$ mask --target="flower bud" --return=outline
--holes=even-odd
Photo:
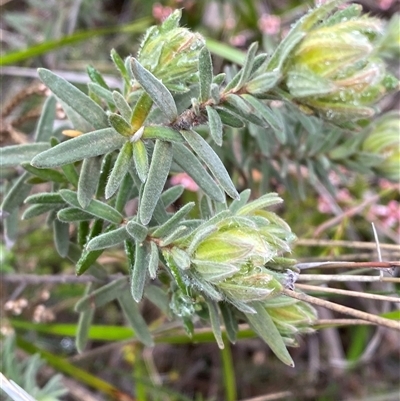
[[[178,92],[182,92],[187,90],[187,85],[196,81],[198,68],[198,58],[200,50],[205,46],[205,40],[199,33],[193,33],[186,28],[179,27],[179,21],[181,17],[181,10],[175,10],[159,27],[154,26],[148,30],[141,44],[138,54],[138,59],[143,66],[151,72],[166,85],[168,89]]]
[[[363,144],[362,149],[367,152],[381,155],[383,159],[382,163],[374,168],[386,178],[395,182],[400,182],[400,117],[398,113],[394,112],[385,115],[376,122]]]
[[[385,66],[382,60],[376,56],[377,46],[377,39],[382,33],[382,25],[379,19],[368,17],[358,17],[351,19],[343,19],[336,23],[319,26],[310,30],[294,50],[293,55],[287,61],[285,74],[286,78],[285,83],[286,87],[296,102],[317,112],[329,119],[354,119],[373,116],[374,111],[370,106],[382,97],[386,92],[395,88],[398,84],[397,80],[385,71]]]

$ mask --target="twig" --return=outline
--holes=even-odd
[[[78,276],[72,275],[43,275],[21,274],[4,274],[1,276],[1,280],[8,283],[23,283],[26,285],[51,284],[78,283],[101,282],[103,281],[93,276],[89,275]],[[111,281],[121,277],[121,274],[115,274],[107,277],[107,281]]]
[[[272,401],[281,399],[285,399],[288,397],[294,396],[293,395],[293,393],[289,391],[283,391],[285,392],[281,392],[267,395],[263,396],[260,396],[252,398],[247,398],[240,401]]]
[[[313,322],[312,326],[316,327],[317,328],[323,328],[323,326],[333,326],[337,327],[340,326],[361,325],[376,325],[376,323],[360,319],[350,319],[346,318],[344,319],[319,319],[314,322]]]
[[[333,275],[323,274],[302,274],[298,276],[297,281],[324,281],[324,282],[328,281],[351,282],[387,282],[400,283],[400,278],[394,277],[367,276],[363,276],[359,275],[355,276],[349,275],[337,275],[331,274]]]
[[[325,246],[336,247],[344,247],[362,249],[367,249],[376,250],[376,242],[349,241],[341,240],[327,240],[305,239],[298,239],[295,244],[301,246],[316,246],[321,247]],[[400,245],[392,244],[380,244],[380,249],[385,250],[391,250],[395,251],[400,252]]]
[[[396,267],[400,267],[400,262],[392,261],[387,262],[375,261],[362,262],[340,261],[328,261],[324,262],[299,263],[294,266],[302,270],[314,268],[344,268],[348,269],[352,268],[359,269],[359,268],[384,269],[392,270]]]
[[[328,301],[317,298],[303,293],[299,293],[285,288],[282,292],[289,297],[293,298],[319,306],[327,308],[340,313],[350,315],[355,317],[361,319],[368,321],[381,326],[393,329],[400,331],[400,322],[388,319],[351,308]]]
[[[333,288],[325,287],[313,286],[315,285],[302,284],[298,283],[300,284],[296,284],[296,288],[303,289],[301,290],[316,292],[331,293],[344,295],[352,297],[372,299],[374,300],[385,301],[396,303],[400,303],[400,297],[394,297],[382,295],[368,293],[364,293],[356,291],[345,290]]]

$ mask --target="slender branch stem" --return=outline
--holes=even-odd
[[[324,282],[328,281],[351,282],[387,282],[400,283],[400,278],[394,277],[367,276],[367,275],[363,276],[359,275],[355,276],[349,275],[340,275],[334,274],[330,275],[326,274],[302,274],[298,276],[297,281],[324,281]]]
[[[396,267],[400,267],[400,262],[391,261],[387,262],[377,261],[359,262],[340,261],[327,261],[323,262],[297,263],[299,264],[294,265],[301,270],[309,269],[314,268],[344,268],[348,269],[352,268],[357,269],[363,268],[384,269],[393,269]]]
[[[284,289],[283,292],[286,295],[290,297],[335,311],[340,313],[349,315],[364,320],[368,321],[381,326],[393,329],[400,331],[400,322],[384,318],[351,308],[341,305],[336,304],[332,302],[317,298],[303,293],[299,293],[288,289]]]
[[[355,291],[346,290],[334,288],[316,286],[312,285],[302,284],[296,284],[296,288],[307,291],[338,294],[344,295],[352,297],[371,299],[375,300],[392,302],[395,303],[400,303],[400,297],[395,297],[376,294],[366,293]]]
[[[296,241],[296,245],[301,246],[328,246],[333,247],[337,246],[344,247],[362,249],[367,249],[376,250],[376,243],[372,242],[353,241],[337,240],[327,240],[305,239],[299,239]],[[381,244],[380,242],[379,247],[383,250],[387,250],[400,251],[400,246],[395,244]]]
[[[76,276],[74,275],[44,275],[22,274],[4,274],[0,277],[2,281],[8,283],[23,283],[26,285],[51,284],[78,283],[101,282],[103,281],[93,276],[89,275]],[[121,277],[121,274],[115,274],[107,277],[107,281],[111,281]]]

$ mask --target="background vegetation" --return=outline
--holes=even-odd
[[[73,277],[75,266],[67,259],[61,258],[54,247],[52,234],[41,216],[19,222],[17,233],[8,215],[1,251],[2,351],[2,373],[19,384],[37,399],[244,400],[259,396],[258,400],[397,400],[400,363],[399,333],[390,329],[339,321],[340,315],[318,306],[317,332],[297,338],[299,347],[289,349],[296,367],[290,368],[281,363],[264,343],[246,326],[240,326],[237,344],[218,350],[211,327],[197,327],[191,340],[182,328],[182,322],[169,318],[166,308],[149,295],[140,305],[141,311],[154,336],[156,347],[146,348],[134,338],[116,301],[95,310],[86,348],[78,355],[75,342],[78,316],[73,307],[87,289],[90,276]],[[88,63],[101,71],[110,87],[119,87],[119,79],[110,58],[110,50],[115,48],[122,57],[136,54],[141,37],[148,27],[163,20],[174,8],[183,8],[181,24],[203,34],[212,53],[215,75],[231,64],[243,65],[250,44],[258,40],[261,50],[271,53],[296,20],[314,6],[311,2],[269,1],[196,2],[189,0],[164,2],[104,1],[83,0],[79,1],[19,1],[2,1],[1,141],[3,146],[32,141],[48,91],[37,78],[37,67],[46,67],[86,91],[88,80],[85,70]],[[326,123],[305,119],[298,125],[301,114],[294,108],[288,110],[294,121],[285,118],[286,132],[297,132],[285,145],[278,136],[269,149],[254,126],[240,131],[232,129],[217,152],[224,161],[238,189],[251,188],[256,197],[268,191],[276,191],[285,201],[276,211],[290,226],[298,238],[291,255],[300,263],[332,261],[365,262],[367,267],[376,266],[372,261],[399,261],[400,210],[398,154],[392,157],[390,165],[375,163],[376,144],[346,142],[335,130],[343,121]],[[393,74],[398,74],[399,61],[398,3],[389,1],[363,1],[364,11],[387,21],[380,51]],[[395,93],[380,99],[375,117],[361,121],[358,130],[367,137],[373,131],[399,136],[399,95]],[[391,319],[399,319],[398,303],[328,293],[321,287],[320,292],[310,291],[313,295]],[[392,282],[368,283],[349,282],[329,283],[332,288],[382,295],[399,295],[399,285]],[[105,251],[97,261],[112,275],[127,271],[124,251],[117,247]],[[170,178],[170,185],[183,184],[186,189],[172,207],[171,212],[197,198],[196,187],[184,176],[177,174]],[[2,193],[6,192],[23,171],[19,168],[2,168]],[[301,152],[299,137],[307,135],[303,132],[315,132],[313,154]],[[316,274],[355,273],[354,265],[348,264],[339,270],[338,265],[312,270]],[[57,107],[56,132],[65,129],[65,114]],[[318,160],[321,170],[312,181],[309,176],[311,159]],[[376,228],[381,256],[377,252],[371,222]],[[35,191],[47,191],[48,184],[42,182]],[[263,156],[269,156],[268,168],[260,162]],[[361,151],[368,152],[368,165]],[[14,223],[21,216],[14,212]]]

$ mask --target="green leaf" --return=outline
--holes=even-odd
[[[262,121],[262,117],[259,116],[257,110],[246,101],[240,96],[234,94],[230,94],[226,97],[226,101],[224,102],[224,106],[235,113],[236,113],[241,117],[259,126],[264,127],[265,123]]]
[[[113,230],[102,234],[101,234],[93,238],[88,242],[86,246],[86,250],[91,251],[112,247],[117,245],[123,242],[130,237],[126,230],[125,226]]]
[[[203,47],[199,54],[199,76],[200,94],[199,101],[203,102],[207,101],[210,97],[210,89],[213,78],[213,69],[211,57],[209,50],[205,47]]]
[[[196,271],[207,281],[213,284],[217,284],[222,281],[240,271],[239,267],[232,264],[217,262],[208,261],[192,259],[192,264],[196,266]]]
[[[25,162],[21,164],[24,169],[30,173],[40,178],[44,182],[49,182],[47,181],[64,184],[69,182],[68,181],[64,175],[58,171],[51,169],[41,169],[34,167],[28,162]]]
[[[97,188],[101,171],[102,159],[98,157],[84,159],[82,165],[79,177],[77,192],[77,198],[80,205],[84,210],[87,207],[93,198],[96,193]]]
[[[184,140],[180,133],[173,129],[168,127],[162,126],[145,126],[142,137],[143,140],[148,139],[154,140],[158,139],[170,142],[184,142]]]
[[[117,50],[113,49],[111,51],[111,58],[114,63],[114,64],[119,71],[121,75],[124,80],[126,86],[129,87],[131,86],[129,74],[125,66],[125,64],[123,60],[116,51]]]
[[[178,116],[176,105],[172,95],[162,82],[155,77],[152,73],[147,70],[133,57],[131,60],[131,65],[132,73],[136,79],[153,101],[160,109],[163,112],[170,122],[174,121]]]
[[[109,90],[109,88],[107,84],[101,74],[96,68],[91,65],[86,66],[86,70],[90,79],[93,83],[95,83],[103,88]]]
[[[180,198],[184,191],[184,187],[181,185],[177,185],[167,189],[167,190],[162,193],[161,198],[163,204],[165,208],[166,208],[175,202]]]
[[[49,143],[38,142],[36,143],[32,143],[20,145],[16,145],[8,146],[0,148],[0,159],[2,168],[17,166],[24,162],[29,162],[37,155],[41,152],[46,151],[50,147]]]
[[[227,109],[222,107],[217,107],[215,109],[219,115],[223,124],[236,128],[240,128],[244,127],[244,122],[237,116]]]
[[[191,260],[188,254],[183,250],[177,247],[172,247],[172,248],[168,250],[168,251],[174,262],[177,267],[182,270],[187,270],[190,268],[191,264]]]
[[[159,257],[158,248],[156,244],[152,241],[150,241],[150,245],[149,262],[148,268],[149,274],[152,279],[156,279],[157,275],[157,271],[159,266]],[[148,288],[152,287],[154,286],[150,286]]]
[[[133,298],[136,302],[140,302],[142,298],[148,270],[148,264],[149,260],[146,243],[136,243],[136,247],[131,240],[125,242],[125,251],[127,255],[129,263],[130,274],[131,294]]]
[[[112,128],[106,128],[100,130],[94,131],[63,142],[53,148],[46,150],[34,157],[31,163],[34,166],[40,168],[48,168],[60,166],[82,160],[84,159],[101,155],[122,147],[126,140]]]
[[[7,192],[5,196],[1,205],[1,210],[4,212],[11,213],[24,203],[25,199],[28,195],[31,189],[31,186],[26,184],[25,181],[28,176],[28,173],[23,173],[13,184],[11,188]]]
[[[209,124],[211,137],[218,146],[221,146],[223,141],[222,139],[223,133],[223,128],[221,118],[217,111],[213,108],[210,106],[206,106],[206,108]]]
[[[40,215],[57,209],[61,208],[65,205],[63,204],[36,204],[29,207],[29,208],[25,210],[22,216],[22,220],[26,220]]]
[[[37,193],[39,194],[34,194],[26,198],[24,203],[31,204],[42,204],[53,203],[57,203],[59,204],[64,202],[61,196],[57,193]]]
[[[164,248],[165,247],[178,240],[186,236],[190,230],[190,227],[183,225],[177,227],[174,231],[162,240],[161,244]]]
[[[119,212],[109,205],[99,201],[93,198],[84,211],[104,220],[109,221],[116,224],[120,224],[123,220],[123,216]],[[65,202],[69,203],[71,206],[82,209],[79,203],[77,198],[77,194],[70,190],[64,189],[59,192]]]
[[[126,142],[120,151],[117,158],[113,168],[109,177],[107,183],[105,190],[105,198],[108,199],[117,191],[129,169],[131,165],[132,157],[132,142]]]
[[[148,229],[144,226],[134,220],[131,220],[127,223],[126,228],[127,232],[138,242],[140,243],[144,241],[145,240],[148,233]]]
[[[195,205],[195,202],[190,202],[185,205],[179,210],[168,220],[164,224],[160,226],[152,233],[152,237],[159,238],[165,237],[165,236],[170,234],[187,215],[191,211]]]
[[[253,42],[250,46],[250,47],[247,53],[243,68],[242,69],[240,79],[239,81],[233,90],[236,92],[240,89],[245,85],[249,78],[253,68],[254,60],[256,53],[258,49],[258,44],[257,42]]]
[[[132,108],[131,107],[128,103],[123,95],[117,91],[113,91],[112,96],[113,96],[114,104],[115,104],[123,119],[127,121],[131,121],[132,112]]]
[[[88,83],[89,93],[90,97],[94,100],[98,101],[99,98],[104,100],[107,104],[109,108],[114,109],[115,107],[113,98],[112,93],[109,89],[106,89],[100,85],[96,83]]]
[[[138,198],[139,193],[139,189],[134,185],[130,174],[126,174],[121,184],[116,197],[114,206],[116,210],[123,214],[125,207],[130,199]]]
[[[89,97],[67,81],[48,70],[41,68],[38,69],[38,74],[43,83],[59,98],[63,101],[82,117],[96,129],[101,129],[108,126],[108,120],[106,114],[102,108]]]
[[[221,325],[220,319],[216,302],[206,299],[207,304],[209,312],[211,325],[213,332],[219,348],[222,349],[224,348],[224,343],[222,338]]]
[[[76,333],[75,343],[78,353],[82,353],[85,348],[87,341],[90,327],[93,321],[94,313],[94,309],[90,309],[80,313],[79,316]],[[86,296],[89,295],[92,287],[92,283],[89,283],[86,287],[84,295]]]
[[[210,38],[207,38],[206,41],[207,48],[213,53],[218,56],[231,62],[236,64],[243,65],[245,58],[245,54],[241,51],[224,43],[219,42]]]
[[[289,366],[294,367],[294,363],[286,347],[283,339],[270,316],[261,302],[254,302],[250,305],[256,310],[256,314],[246,314],[247,319],[252,328],[268,345],[277,357],[284,363]]]
[[[233,200],[229,207],[229,210],[234,214],[236,214],[238,210],[242,207],[247,203],[249,199],[251,194],[251,190],[250,189],[246,189],[240,193],[240,199]]]
[[[100,176],[98,180],[98,183],[96,193],[96,198],[100,198],[105,197],[105,188],[107,184],[108,178],[111,172],[113,165],[114,158],[113,156],[113,152],[112,152],[105,155],[102,162],[100,172]]]
[[[320,96],[328,94],[337,90],[336,86],[329,80],[305,68],[301,69],[299,68],[295,70],[291,69],[287,74],[286,84],[288,88],[291,95],[296,98],[301,98],[313,96]]]
[[[219,305],[222,316],[224,323],[225,328],[227,337],[232,344],[236,343],[238,328],[238,323],[231,308],[229,304],[225,302],[221,302]]]
[[[139,211],[140,221],[146,226],[150,221],[157,203],[160,197],[169,173],[173,155],[171,145],[170,143],[158,140],[155,145],[151,163],[147,180],[144,187],[142,196],[140,200]]]
[[[76,208],[72,207],[68,207],[58,211],[57,216],[58,219],[63,222],[70,223],[68,222],[86,221],[93,220],[94,216],[91,214],[86,212],[81,209]]]
[[[133,111],[131,117],[132,132],[134,133],[142,127],[146,119],[150,112],[153,105],[153,101],[151,97],[150,97],[148,93],[144,92],[137,101]]]
[[[61,166],[61,168],[65,176],[70,183],[75,187],[79,186],[78,185],[79,180],[79,176],[77,172],[73,163],[69,164],[68,164]]]
[[[55,219],[53,222],[54,238],[55,246],[58,253],[63,258],[67,256],[69,248],[69,224]]]
[[[277,193],[268,193],[242,206],[236,211],[235,215],[250,215],[258,210],[263,209],[270,206],[282,203],[283,201],[278,195]]]
[[[143,184],[146,180],[149,172],[149,163],[147,150],[142,140],[137,141],[132,143],[132,150],[133,160],[137,174],[139,178]]]
[[[56,98],[53,96],[49,96],[46,100],[43,106],[41,114],[36,128],[35,137],[35,142],[45,142],[49,141],[50,137],[52,136],[56,110]]]
[[[137,338],[144,344],[147,346],[153,346],[154,344],[152,337],[145,320],[140,313],[140,310],[137,304],[132,298],[128,291],[124,291],[118,296],[118,301],[124,314],[130,325],[133,329]]]
[[[278,71],[269,71],[261,74],[257,76],[248,82],[245,86],[246,91],[251,94],[257,95],[264,94],[276,86],[281,78],[282,74]]]
[[[203,224],[203,225],[197,228],[193,236],[192,237],[190,244],[187,249],[188,254],[191,255],[194,253],[200,243],[207,237],[218,229],[216,225],[210,224],[212,225]]]
[[[117,132],[121,135],[125,137],[129,137],[133,134],[131,125],[129,124],[125,118],[120,115],[115,113],[111,113],[108,118],[110,124],[115,130]]]
[[[126,277],[121,277],[99,288],[80,299],[75,306],[75,312],[83,312],[87,310],[92,310],[100,307],[118,298],[121,293],[121,290],[128,285]]]
[[[197,154],[204,162],[210,170],[221,186],[230,197],[234,198],[239,198],[239,195],[227,171],[225,167],[217,155],[207,142],[197,133],[191,130],[192,131],[181,131],[181,132],[185,139]]]
[[[103,253],[103,249],[99,250],[93,251],[90,251],[84,250],[81,255],[81,256],[77,262],[75,271],[77,276],[79,276],[86,272],[96,261],[101,254]]]

